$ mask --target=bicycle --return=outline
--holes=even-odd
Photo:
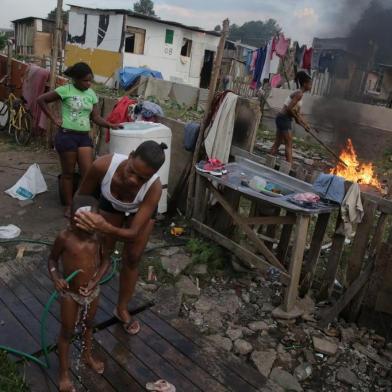
[[[5,100],[0,100],[0,130],[4,130],[8,127],[9,136],[13,134],[18,145],[25,145],[30,141],[31,135],[32,117],[26,106],[26,102],[23,97],[17,98],[14,93],[15,89],[15,85],[4,85],[11,91]]]

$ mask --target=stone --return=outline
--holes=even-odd
[[[263,321],[256,321],[248,324],[248,328],[255,332],[260,331],[268,330],[269,329],[269,325]]]
[[[264,303],[261,310],[264,312],[272,312],[274,310],[274,306],[270,303]]]
[[[289,391],[291,391],[302,392],[303,390],[301,386],[295,377],[286,371],[280,368],[274,368],[271,373],[270,375],[270,379],[274,382],[281,386],[284,390]]]
[[[272,317],[276,318],[274,319],[278,319],[289,320],[296,319],[302,316],[304,313],[303,309],[302,309],[297,306],[293,306],[295,307],[291,310],[292,311],[286,312],[280,307],[275,308],[272,312]]]
[[[372,348],[366,347],[362,345],[359,343],[354,343],[353,346],[354,349],[371,359],[375,362],[386,368],[390,368],[390,365],[388,361],[378,355],[376,351]]]
[[[260,390],[260,392],[285,392],[285,390],[280,386],[274,382],[270,379],[269,378],[266,382],[266,383]]]
[[[358,378],[350,369],[343,367],[341,367],[337,372],[336,376],[338,380],[348,385],[354,386],[355,387],[357,386],[359,382]]]
[[[161,287],[156,293],[156,303],[153,309],[160,314],[164,318],[172,319],[178,317],[180,310],[182,302],[182,294],[177,288],[173,287]]]
[[[291,369],[293,366],[293,359],[291,355],[285,348],[282,344],[278,344],[277,349],[277,358],[279,362],[279,366],[280,365],[287,369]]]
[[[304,314],[311,315],[314,313],[315,309],[315,303],[312,298],[308,295],[305,296],[305,297],[299,300],[298,300],[297,304],[298,308],[302,309],[304,313]]]
[[[312,338],[315,351],[316,351],[323,354],[330,355],[335,355],[338,349],[338,348],[337,344],[325,339],[319,338],[315,336],[312,337]]]
[[[183,271],[192,263],[192,259],[188,256],[183,254],[175,254],[174,256],[168,257],[165,256],[161,258],[161,261],[162,267],[165,271],[174,276],[177,276]]]
[[[312,159],[305,158],[304,161],[305,164],[312,166],[314,165],[314,160]]]
[[[189,277],[183,275],[179,277],[179,281],[175,284],[176,287],[181,293],[190,297],[198,297],[200,294],[200,290],[192,281]]]
[[[242,293],[241,296],[242,300],[246,303],[250,303],[250,297],[248,293]]]
[[[24,209],[20,209],[22,210],[17,211],[17,215],[20,216],[24,216],[22,215],[26,214],[27,211]]]
[[[192,274],[195,275],[201,276],[209,274],[208,273],[208,266],[205,264],[196,264],[192,269]]]
[[[226,351],[231,351],[233,345],[232,341],[228,338],[222,336],[218,334],[214,334],[216,335],[211,335],[207,336],[207,338],[215,347],[220,348]]]
[[[234,341],[243,337],[243,333],[241,329],[237,329],[229,328],[226,332],[226,336],[228,337],[233,341]]]
[[[161,255],[166,257],[170,257],[176,254],[180,251],[180,248],[178,247],[169,247],[171,248],[162,249],[160,252]]]
[[[189,314],[189,319],[192,320],[195,325],[199,326],[203,325],[203,317],[200,313],[191,311]]]
[[[298,381],[303,381],[309,378],[312,374],[313,370],[311,364],[305,362],[296,367],[294,371],[294,374]]]
[[[218,302],[216,305],[216,309],[220,312],[226,314],[230,314],[232,315],[236,313],[240,306],[240,301],[237,295],[232,293],[226,292],[228,293],[222,293],[219,298]]]
[[[194,304],[196,310],[201,313],[206,313],[210,311],[212,309],[213,305],[213,304],[209,298],[205,296],[201,296],[198,301]]]
[[[392,351],[388,350],[383,350],[382,349],[381,354],[385,357],[392,363]]]
[[[143,284],[145,285],[141,285],[141,286],[143,290],[151,292],[155,292],[158,288],[159,287],[155,284]]]
[[[218,331],[222,329],[223,327],[222,317],[220,313],[214,310],[209,312],[204,315],[204,320],[205,322],[211,330]]]
[[[252,352],[253,348],[251,344],[245,340],[241,339],[237,339],[234,343],[234,352],[241,355],[246,355]]]
[[[251,360],[254,364],[258,370],[264,377],[268,378],[271,372],[272,367],[276,359],[277,355],[275,350],[273,349],[267,349],[269,350],[261,351],[253,351],[251,355]]]
[[[306,361],[311,364],[315,364],[317,362],[313,352],[312,351],[308,349],[304,349],[303,351]]]

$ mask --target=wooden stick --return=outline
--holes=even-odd
[[[195,166],[199,158],[200,150],[203,143],[205,131],[208,125],[207,122],[215,93],[221,65],[224,51],[225,42],[229,32],[229,20],[227,19],[223,21],[223,28],[218,47],[211,78],[209,89],[208,99],[204,116],[200,129],[195,148],[189,180],[186,208],[186,215],[188,218],[192,215],[195,181]]]

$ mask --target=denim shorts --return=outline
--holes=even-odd
[[[83,147],[93,147],[93,143],[89,135],[89,132],[85,131],[76,131],[60,128],[56,134],[54,144],[55,148],[58,153],[71,152],[77,152],[78,148]]]
[[[279,113],[276,118],[275,123],[276,121],[276,126],[278,131],[290,131],[292,128],[292,119],[290,116]]]

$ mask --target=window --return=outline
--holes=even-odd
[[[183,44],[181,50],[181,56],[188,57],[192,56],[191,55],[192,40],[186,39],[188,38],[183,38]]]
[[[125,49],[124,47],[125,52],[129,53],[140,54],[144,54],[145,34],[146,30],[132,27],[127,27],[127,31],[125,37]]]
[[[167,44],[173,44],[174,36],[174,31],[169,29],[166,29],[165,42]]]

